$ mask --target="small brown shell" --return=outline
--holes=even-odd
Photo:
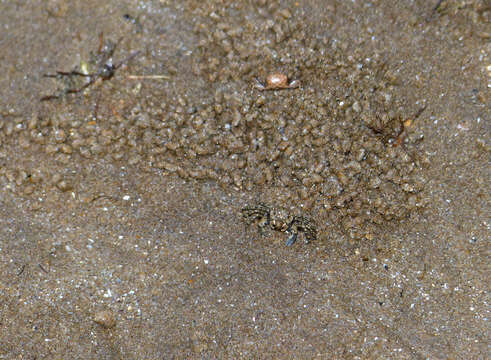
[[[105,328],[111,328],[115,326],[116,324],[116,320],[112,311],[108,310],[101,310],[96,313],[93,320],[98,324]]]

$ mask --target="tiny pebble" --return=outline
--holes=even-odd
[[[105,328],[111,328],[115,326],[116,325],[116,321],[113,312],[109,310],[104,310],[97,312],[94,317],[94,322],[104,327]]]

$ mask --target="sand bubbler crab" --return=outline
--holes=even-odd
[[[317,235],[317,230],[314,222],[309,218],[304,216],[294,215],[286,209],[279,207],[271,207],[263,203],[259,203],[253,206],[247,206],[242,209],[242,215],[247,225],[249,225],[253,222],[257,221],[258,228],[261,235],[264,235],[265,229],[269,227],[272,230],[289,233],[290,235],[286,243],[287,247],[293,245],[297,239],[299,232],[303,232],[305,237],[306,243],[316,239]]]
[[[254,86],[257,90],[262,91],[270,90],[293,89],[297,88],[301,85],[299,80],[290,80],[285,74],[279,73],[270,73],[266,79],[266,83],[261,82],[260,80],[256,78],[256,83]]]

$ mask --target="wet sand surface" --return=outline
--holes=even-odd
[[[490,1],[205,1],[73,2],[58,1],[0,3],[1,36],[0,96],[0,359],[166,359],[170,358],[209,359],[382,359],[483,359],[489,356],[490,97],[491,71]],[[292,216],[304,216],[318,235],[310,243],[302,230],[292,247],[285,244],[291,233],[259,228],[262,218],[249,224],[240,210],[260,204]],[[270,73],[282,73],[300,84],[298,88],[266,91],[259,89]]]

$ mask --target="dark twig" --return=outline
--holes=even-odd
[[[46,269],[45,270],[41,264],[38,264],[39,268],[45,273],[48,274],[48,271]]]
[[[98,52],[96,56],[96,71],[92,73],[84,73],[78,70],[66,71],[56,71],[56,74],[43,74],[44,77],[60,79],[64,77],[83,77],[89,80],[83,85],[77,88],[72,88],[62,91],[62,93],[58,95],[50,95],[42,97],[39,101],[47,101],[60,98],[67,94],[75,94],[83,91],[98,81],[98,80],[103,81],[110,80],[121,66],[136,57],[141,51],[137,51],[131,54],[123,60],[116,64],[112,64],[112,57],[116,48],[121,42],[123,38],[121,38],[114,44],[110,44],[103,48],[102,32],[100,38],[100,42]]]
[[[19,276],[24,272],[26,265],[25,263],[24,265],[22,265],[21,269],[17,274],[17,276]]]
[[[438,0],[436,4],[433,8],[430,14],[426,17],[426,21],[428,22],[431,21],[437,12],[438,10],[439,12],[440,7],[445,0]]]
[[[438,0],[438,1],[434,8],[433,9],[433,13],[437,11],[438,11],[439,7],[440,7],[444,0]]]

